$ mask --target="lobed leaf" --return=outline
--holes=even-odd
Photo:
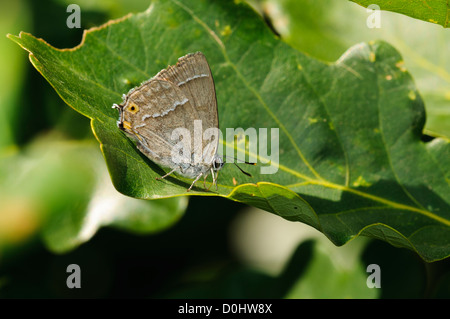
[[[439,138],[425,144],[421,139],[425,118],[424,105],[410,75],[406,70],[402,58],[394,48],[385,42],[361,43],[351,48],[335,63],[327,64],[296,51],[275,37],[256,14],[243,3],[171,0],[167,1],[154,1],[147,11],[110,22],[103,26],[86,31],[82,42],[77,48],[60,50],[26,33],[10,37],[29,52],[31,62],[55,89],[64,101],[79,112],[92,119],[92,129],[100,143],[113,182],[117,190],[132,197],[150,199],[185,195],[191,180],[181,177],[171,177],[162,181],[154,180],[165,171],[147,159],[116,127],[117,111],[111,108],[113,103],[120,103],[122,94],[155,74],[189,52],[202,51],[208,59],[215,79],[221,128],[279,128],[279,160],[277,173],[269,175],[259,174],[267,159],[263,155],[246,153],[257,157],[260,164],[249,169],[253,177],[244,176],[232,165],[226,165],[219,174],[219,188],[208,191],[199,183],[190,194],[222,196],[267,210],[289,220],[304,222],[323,232],[334,244],[341,245],[360,234],[382,239],[396,246],[413,249],[426,261],[440,260],[450,255],[450,146],[448,141]],[[241,142],[236,148],[244,149]]]

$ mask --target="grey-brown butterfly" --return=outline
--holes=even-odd
[[[211,172],[213,180],[212,185],[217,185],[217,177],[218,171],[223,165],[223,159],[217,154],[219,139],[219,129],[217,103],[214,83],[210,68],[204,55],[200,51],[179,58],[177,64],[162,70],[152,78],[133,89],[123,96],[123,101],[120,105],[114,104],[113,108],[119,109],[118,127],[136,141],[137,148],[151,160],[159,165],[170,168],[169,172],[157,179],[162,179],[175,172],[183,176],[195,179],[187,190],[191,190],[195,183],[203,176],[205,185],[206,178]],[[174,132],[183,128],[189,135],[177,136]],[[191,147],[182,148],[190,143]],[[198,128],[201,128],[199,136]]]

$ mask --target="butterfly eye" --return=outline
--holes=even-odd
[[[130,103],[128,107],[128,111],[134,114],[138,112],[139,108],[135,103]]]
[[[224,164],[222,158],[218,157],[216,157],[213,162],[213,168],[214,170],[218,170],[221,169]]]

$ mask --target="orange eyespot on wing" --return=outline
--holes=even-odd
[[[135,114],[139,111],[139,107],[135,104],[136,103],[130,102],[127,109],[130,113]]]

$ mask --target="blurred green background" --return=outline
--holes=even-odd
[[[4,36],[0,43],[1,65],[0,119],[0,298],[128,298],[133,297],[168,298],[397,298],[450,297],[450,260],[426,264],[411,251],[396,248],[379,241],[357,238],[342,247],[335,247],[325,236],[308,226],[289,222],[263,211],[221,198],[196,197],[147,202],[128,198],[113,190],[98,144],[91,131],[89,120],[67,106],[28,61],[26,52]],[[369,14],[366,9],[345,0],[248,0],[282,39],[294,47],[318,59],[331,62],[337,60],[352,44],[377,39],[386,40],[400,51],[426,103],[427,113],[426,134],[450,137],[450,58],[450,34],[442,27],[393,13],[383,12],[381,29],[362,28]],[[97,1],[35,0],[0,1],[0,34],[29,32],[58,48],[72,48],[80,43],[83,30],[129,13],[143,11],[148,7],[149,1],[101,0]],[[70,289],[66,287],[67,266],[75,263],[81,267],[81,289]],[[81,7],[81,29],[66,28],[67,7],[72,2]],[[369,289],[366,284],[369,264],[378,264],[381,269],[381,289]]]

